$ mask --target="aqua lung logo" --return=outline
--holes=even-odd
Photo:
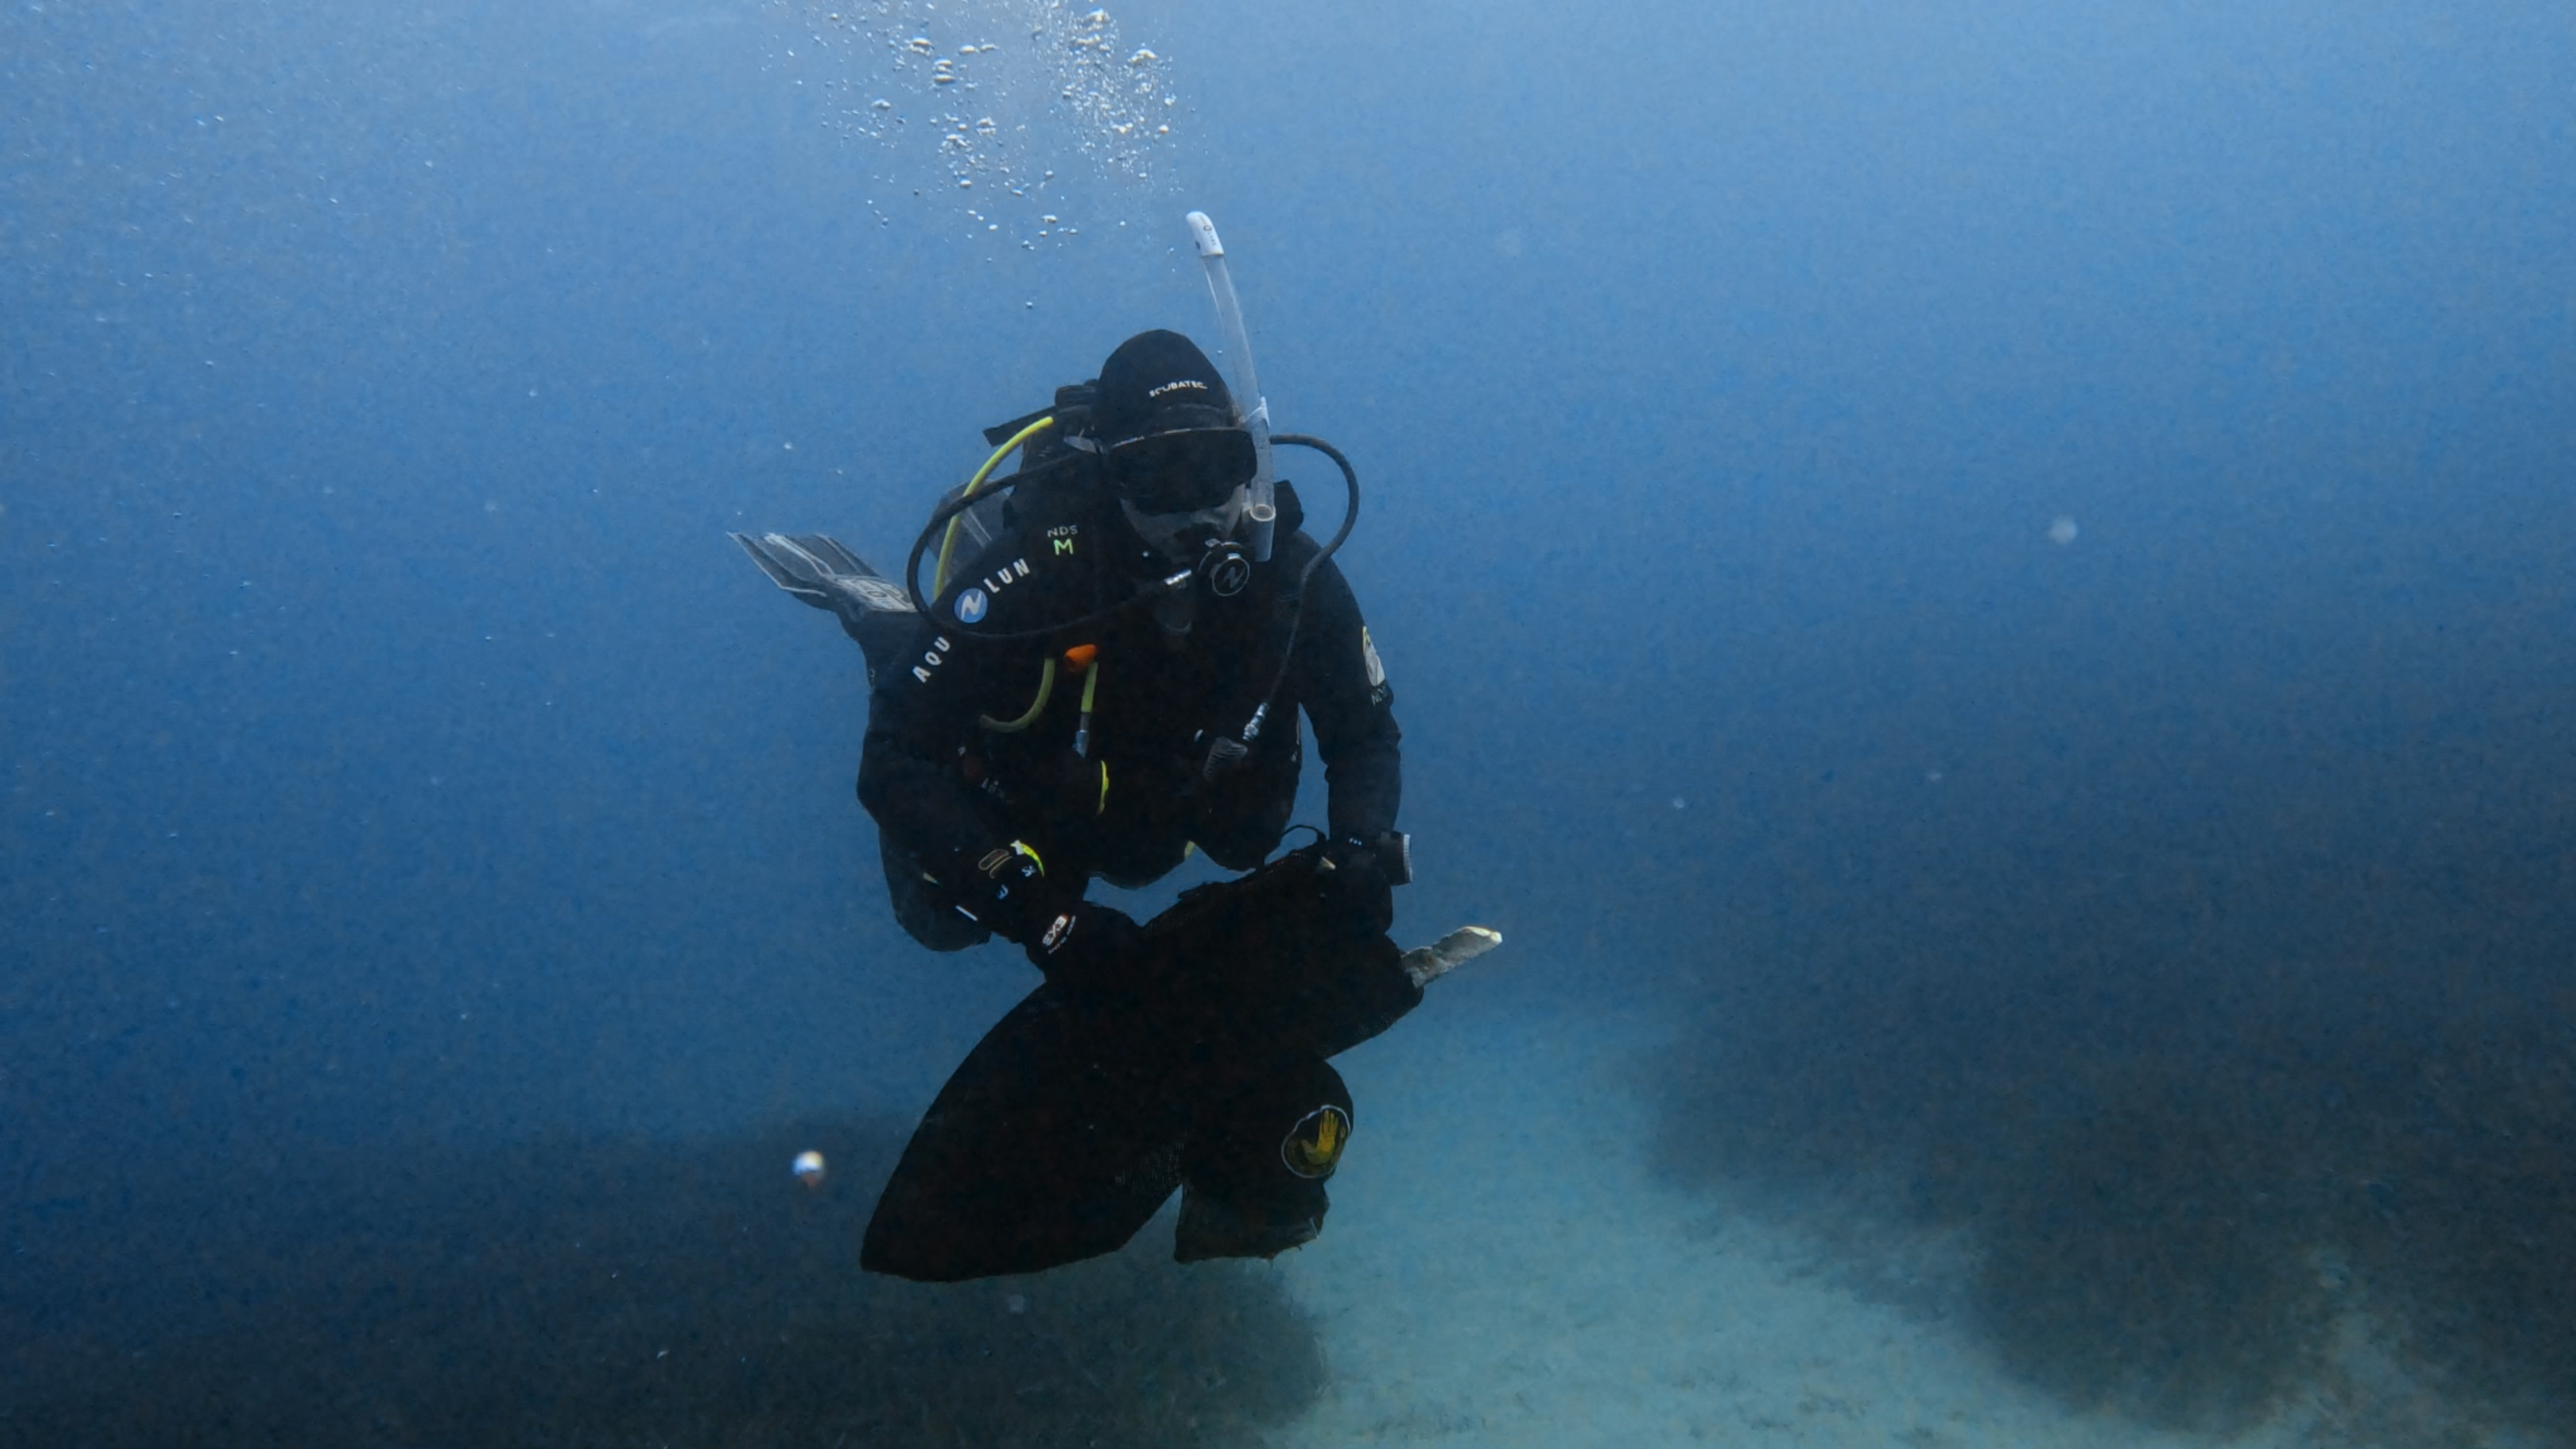
[[[969,587],[958,593],[951,606],[953,615],[959,623],[970,625],[981,622],[992,609],[994,595],[1013,584],[1031,576],[1032,568],[1026,558],[1022,557],[984,577],[980,587]]]
[[[1230,598],[1241,592],[1250,580],[1252,569],[1249,559],[1241,552],[1222,549],[1212,554],[1206,570],[1206,578],[1211,592],[1221,598]]]
[[[920,662],[910,670],[919,683],[928,684],[931,679],[931,671],[943,663],[946,656],[953,647],[951,640],[944,636],[936,636],[930,649],[925,652]]]

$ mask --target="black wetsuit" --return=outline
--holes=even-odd
[[[1320,546],[1302,531],[1296,495],[1282,485],[1275,552],[1231,599],[1198,585],[1190,630],[1175,643],[1151,602],[1137,602],[1091,625],[1018,640],[989,637],[1057,626],[1153,591],[1170,569],[1155,558],[1102,493],[1075,480],[1014,495],[1002,534],[954,573],[906,651],[878,670],[858,783],[859,798],[878,822],[897,913],[909,931],[933,949],[961,949],[987,937],[946,889],[990,849],[1018,838],[1041,852],[1050,879],[1141,885],[1177,865],[1192,842],[1229,870],[1257,866],[1279,842],[1292,812],[1301,752],[1296,711],[1305,709],[1327,770],[1330,834],[1372,841],[1393,830],[1400,799],[1399,733],[1390,690],[1348,583],[1329,559],[1316,568],[1298,600],[1298,576]],[[1267,695],[1268,706],[1248,754],[1229,768],[1207,769],[1211,742],[1240,734]],[[992,728],[1028,715],[1050,659],[1057,675],[1043,709],[1019,729]],[[1087,739],[1076,749],[1086,683],[1094,689]],[[1070,661],[1090,645],[1088,677]]]

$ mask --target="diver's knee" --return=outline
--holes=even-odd
[[[1209,832],[1196,842],[1203,853],[1219,866],[1234,872],[1250,871],[1264,863],[1286,833],[1283,823],[1279,828],[1240,830],[1224,834]]]
[[[957,908],[959,902],[927,876],[916,853],[881,837],[881,857],[890,903],[899,924],[916,942],[935,952],[955,952],[978,946],[991,938],[991,930]]]
[[[1293,781],[1291,790],[1243,802],[1234,809],[1211,811],[1201,817],[1193,837],[1199,849],[1217,864],[1231,871],[1246,871],[1261,865],[1275,850],[1286,833],[1294,808]]]

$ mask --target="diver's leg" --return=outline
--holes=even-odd
[[[1172,871],[1186,859],[1191,842],[1177,831],[1159,832],[1132,830],[1095,836],[1092,874],[1122,889],[1141,889]]]
[[[1175,1259],[1184,1263],[1224,1257],[1270,1257],[1317,1237],[1330,1204],[1323,1184],[1336,1168],[1353,1123],[1351,1098],[1339,1075],[1321,1058],[1283,1058],[1216,1091],[1193,1128],[1182,1157],[1183,1201],[1175,1240]]]
[[[851,638],[862,645],[870,683],[889,662],[909,652],[921,621],[905,588],[879,574],[837,540],[827,535],[734,534],[729,535],[777,586],[811,605],[834,612]]]
[[[923,646],[922,637],[926,630],[918,614],[887,610],[852,610],[839,615],[845,633],[862,647],[866,668],[866,680],[872,687],[881,672],[896,660],[909,658]]]

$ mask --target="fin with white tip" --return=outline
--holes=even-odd
[[[833,613],[866,654],[871,682],[881,667],[906,647],[919,619],[909,595],[900,585],[887,580],[830,535],[728,534],[779,588],[813,606]]]
[[[852,617],[873,611],[913,613],[912,601],[902,588],[883,577],[829,535],[790,536],[772,532],[756,536],[734,533],[729,535],[779,588],[814,606]]]
[[[1501,944],[1503,938],[1499,932],[1480,926],[1466,926],[1449,933],[1434,944],[1409,950],[1402,956],[1402,965],[1414,985],[1420,987]]]

